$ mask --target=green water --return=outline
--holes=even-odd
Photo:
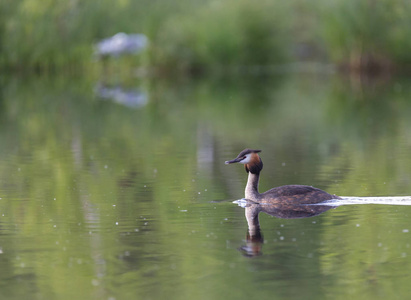
[[[294,183],[313,185],[335,194],[347,196],[392,196],[411,195],[411,90],[408,78],[393,78],[389,81],[342,77],[315,73],[267,77],[220,78],[191,81],[134,80],[126,86],[120,82],[107,88],[138,89],[144,100],[133,106],[118,100],[103,99],[96,94],[101,83],[80,78],[50,77],[0,78],[0,299],[337,299],[406,299],[410,296],[411,252],[411,207],[383,205],[342,206],[312,218],[300,219],[280,219],[264,214],[260,216],[263,237],[262,255],[252,258],[244,256],[238,249],[246,243],[247,224],[243,209],[231,202],[244,196],[246,173],[241,165],[224,165],[224,161],[233,158],[246,147],[263,149],[261,156],[264,162],[260,187],[262,191],[275,186]]]

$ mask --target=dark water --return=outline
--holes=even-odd
[[[275,186],[294,183],[313,185],[334,194],[350,196],[396,196],[411,195],[411,97],[410,80],[396,77],[387,82],[313,74],[303,74],[258,78],[241,78],[175,82],[135,80],[127,84],[106,85],[82,78],[0,78],[0,299],[372,299],[406,299],[411,292],[411,206],[377,205],[359,205],[341,206],[310,218],[283,220],[261,212],[260,222],[263,239],[258,256],[251,258],[239,249],[247,246],[247,222],[242,208],[231,202],[244,196],[246,174],[241,166],[223,164],[247,147],[263,149],[261,154],[264,164],[260,186],[262,191]]]

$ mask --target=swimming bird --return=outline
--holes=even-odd
[[[244,164],[246,172],[248,173],[248,178],[245,190],[245,199],[253,201],[257,203],[280,203],[284,205],[309,204],[314,204],[333,199],[341,199],[338,196],[329,194],[322,190],[311,186],[301,185],[287,185],[274,188],[263,193],[259,193],[258,189],[260,173],[263,168],[263,162],[258,154],[262,150],[255,150],[247,148],[240,152],[236,158],[225,162],[225,164],[239,163]]]

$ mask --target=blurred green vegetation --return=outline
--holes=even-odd
[[[410,27],[411,5],[409,1],[393,0],[371,1],[367,0],[351,1],[336,0],[330,1],[319,0],[311,1],[296,0],[283,2],[241,0],[209,1],[134,0],[127,0],[114,2],[106,0],[72,1],[42,0],[8,0],[0,2],[0,65],[4,68],[47,71],[57,69],[61,72],[78,71],[92,73],[100,68],[93,58],[93,44],[118,32],[147,34],[151,42],[144,54],[114,60],[121,68],[140,67],[162,73],[179,71],[188,72],[201,72],[209,70],[253,70],[257,72],[288,62],[312,60],[334,63],[356,69],[406,68],[410,66],[411,56]]]
[[[242,0],[240,1],[211,1],[192,13],[172,16],[164,25],[154,40],[155,47],[152,54],[153,64],[167,67],[173,69],[194,70],[226,68],[249,66],[269,66],[285,59],[287,46],[290,43],[285,29],[290,27],[290,19],[286,17],[291,14],[288,6],[270,1],[261,1],[257,6],[254,1]]]
[[[410,54],[411,44],[409,37],[411,25],[411,2],[398,0],[360,1],[351,1],[336,0],[332,1],[324,1],[319,8],[322,22],[321,31],[326,48],[331,60],[346,65],[349,69],[373,71],[393,66],[400,67],[411,67],[411,58]]]

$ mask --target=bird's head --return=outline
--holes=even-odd
[[[234,159],[229,161],[226,161],[225,164],[239,163],[244,164],[246,172],[250,172],[254,174],[259,174],[263,167],[263,164],[261,159],[258,154],[262,150],[257,150],[249,149],[247,148],[240,152],[238,156]]]

